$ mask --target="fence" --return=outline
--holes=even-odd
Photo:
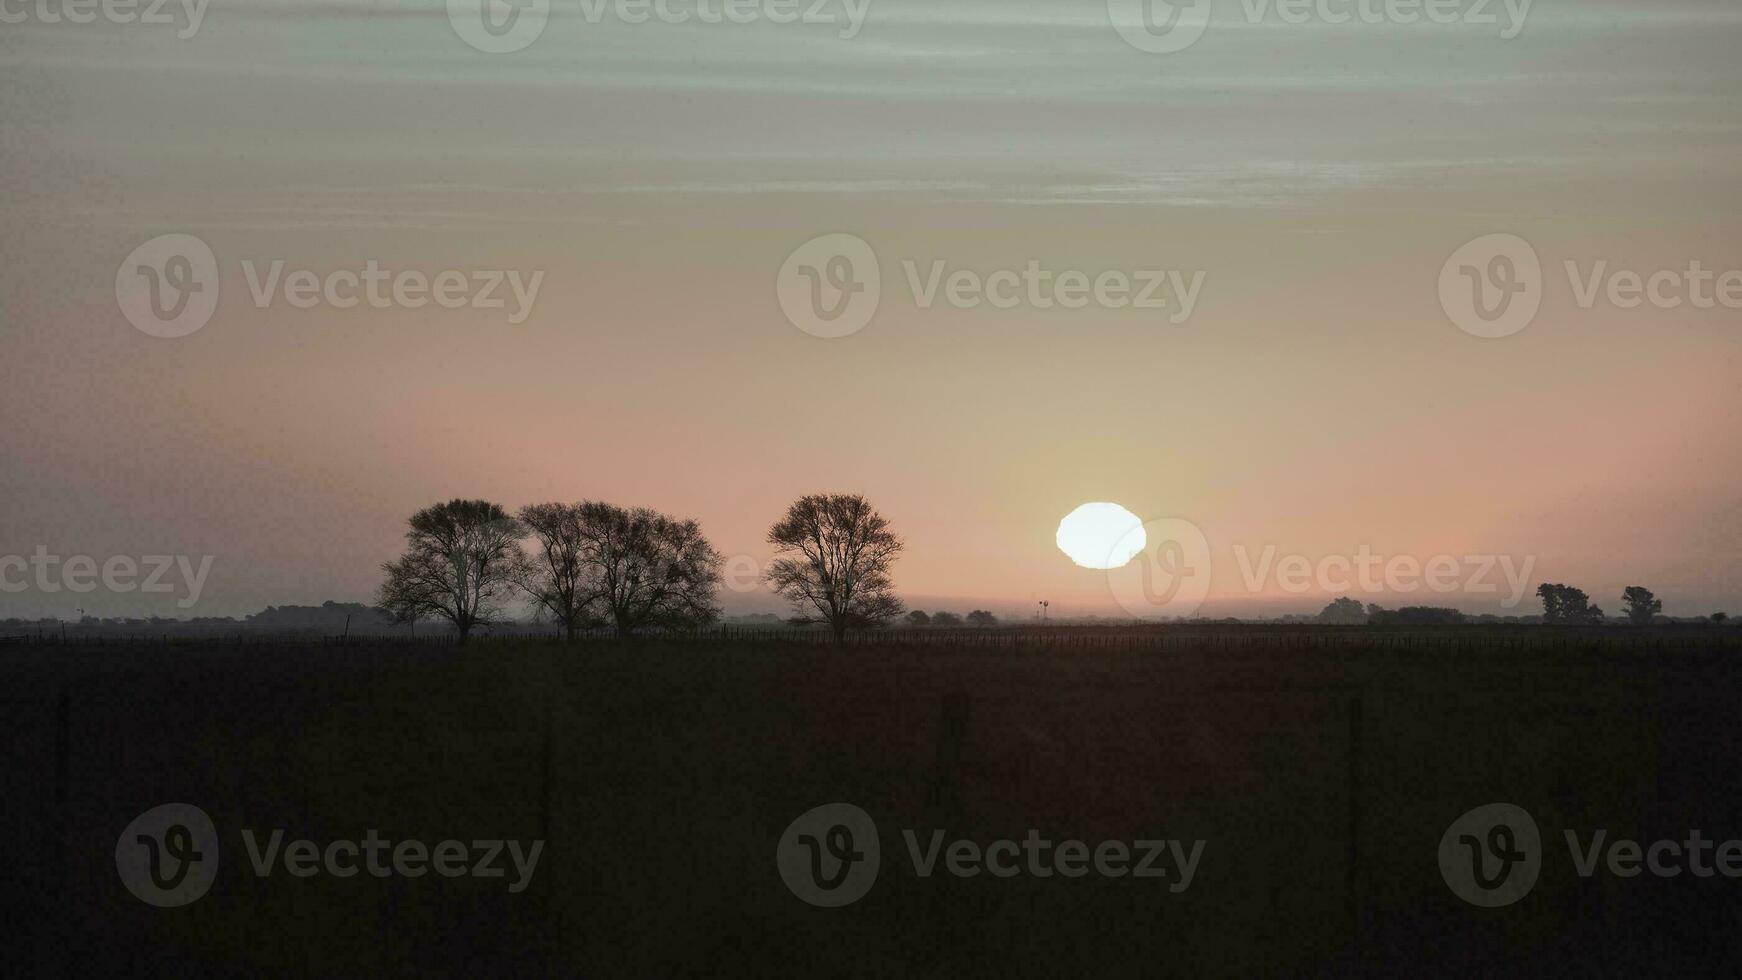
[[[1142,627],[1023,627],[936,629],[874,629],[849,631],[839,643],[827,630],[724,627],[688,630],[652,630],[625,637],[605,629],[577,633],[575,647],[601,647],[641,644],[789,647],[922,648],[998,651],[1056,651],[1333,652],[1624,652],[1655,655],[1678,652],[1742,652],[1742,630],[1694,626],[1653,628],[1508,626],[1388,627],[1329,627],[1302,625],[1183,624]],[[254,632],[79,635],[75,633],[0,638],[0,648],[155,646],[190,647],[334,647],[443,648],[459,644],[452,633],[422,636]],[[484,647],[514,644],[563,644],[560,632],[519,630],[474,634],[469,644]]]

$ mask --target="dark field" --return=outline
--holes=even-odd
[[[1742,637],[1734,630],[1513,629],[1433,631],[1219,628],[1127,634],[1042,648],[1034,633],[963,643],[826,646],[775,642],[480,642],[466,648],[411,642],[13,645],[0,651],[12,959],[42,973],[285,974],[838,975],[1387,975],[1735,973],[1742,961],[1742,878],[1577,875],[1562,832],[1678,842],[1694,827],[1715,842],[1742,837]],[[1205,841],[1190,888],[1170,890],[1177,878],[1031,877],[916,875],[902,831],[909,828],[988,843],[1000,838]],[[506,878],[255,875],[240,833],[291,838],[546,841],[529,886],[515,894]],[[1541,880],[1517,905],[1478,909],[1452,894],[1437,864],[1441,834],[1466,810],[1498,801],[1521,805],[1542,829]],[[172,801],[195,804],[211,816],[223,854],[211,891],[183,908],[154,908],[131,895],[116,872],[117,835],[141,812]],[[811,807],[844,800],[877,822],[882,869],[866,897],[842,908],[812,908],[784,885],[774,856],[786,826]]]

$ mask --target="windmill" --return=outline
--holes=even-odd
[[[1049,601],[1045,600],[1041,600],[1037,603],[1039,608],[1037,615],[1038,620],[1044,625],[1047,621],[1048,609],[1050,605]]]

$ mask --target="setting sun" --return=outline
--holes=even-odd
[[[1146,546],[1146,536],[1140,519],[1124,507],[1114,503],[1096,502],[1081,505],[1060,521],[1056,536],[1056,544],[1074,563],[1082,567],[1103,570],[1123,567]]]

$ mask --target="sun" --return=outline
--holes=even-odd
[[[1061,520],[1056,535],[1057,547],[1077,565],[1090,569],[1107,570],[1122,567],[1143,550],[1147,543],[1142,521],[1134,514],[1118,504],[1103,502],[1082,504]]]

